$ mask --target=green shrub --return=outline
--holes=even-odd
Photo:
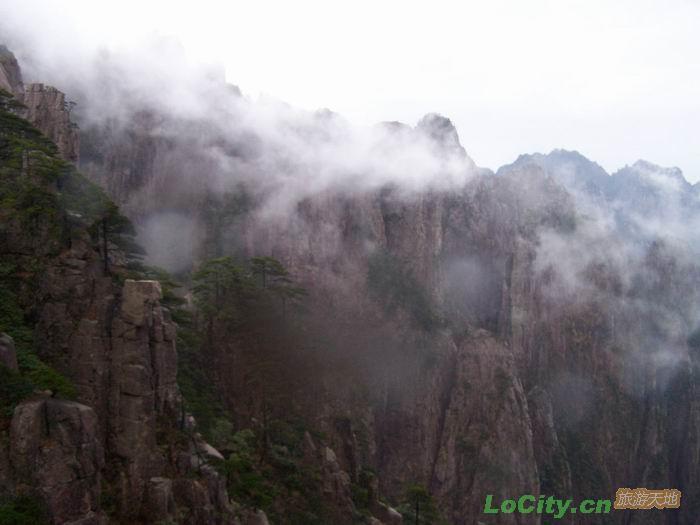
[[[369,510],[370,501],[369,490],[365,487],[353,483],[351,486],[351,496],[354,504],[356,508],[361,514],[365,515],[369,515]]]
[[[18,351],[17,357],[20,371],[24,377],[30,381],[37,390],[51,390],[56,397],[67,399],[76,399],[77,392],[73,383],[60,373],[40,360],[35,354],[27,351]]]
[[[15,406],[22,400],[31,394],[34,389],[34,385],[27,379],[17,372],[0,365],[0,418],[5,417],[10,417]]]
[[[27,321],[14,293],[0,280],[0,331],[9,334],[15,342],[19,369],[19,374],[0,366],[0,415],[9,416],[17,403],[31,394],[35,390],[50,390],[59,397],[69,399],[74,399],[76,395],[75,387],[67,378],[45,363],[34,354],[32,349],[34,344],[32,328]],[[8,278],[1,272],[9,267],[0,268],[0,278]]]
[[[31,348],[33,344],[33,332],[31,327],[25,320],[23,311],[19,304],[15,293],[11,291],[7,285],[0,281],[0,332],[4,332],[10,335],[18,348]],[[0,272],[0,280],[3,276]]]
[[[273,502],[276,492],[272,484],[267,480],[258,467],[255,457],[255,448],[256,436],[250,428],[235,433],[231,440],[234,451],[230,455],[223,465],[223,469],[227,479],[229,492],[234,499],[253,508],[268,509]]]
[[[13,499],[4,500],[0,499],[0,525],[43,525],[49,523],[44,505],[39,499],[29,496],[20,496]]]

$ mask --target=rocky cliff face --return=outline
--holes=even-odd
[[[7,454],[12,479],[18,489],[25,485],[35,488],[43,495],[54,523],[101,523],[106,521],[105,505],[113,505],[109,512],[131,522],[151,522],[150,516],[157,515],[164,520],[178,515],[192,523],[233,523],[233,511],[221,478],[212,468],[201,464],[196,442],[180,444],[163,437],[163,433],[182,431],[182,408],[176,382],[175,328],[159,304],[160,288],[157,282],[127,280],[120,289],[110,277],[103,274],[91,248],[78,242],[51,263],[43,279],[37,329],[42,356],[51,361],[75,383],[78,403],[44,398],[24,402],[16,408],[12,419]]]
[[[336,349],[345,349],[362,372],[349,378],[330,370],[323,412],[330,421],[342,414],[352,422],[340,435],[336,424],[323,426],[341,443],[369,442],[367,449],[339,446],[342,465],[368,464],[378,471],[382,491],[396,501],[408,480],[420,480],[436,495],[453,523],[470,523],[479,520],[485,494],[565,493],[577,498],[609,498],[619,486],[678,486],[692,494],[696,439],[692,397],[697,374],[693,348],[686,341],[696,327],[697,267],[685,257],[684,247],[656,243],[634,254],[623,251],[638,246],[608,231],[597,231],[599,223],[578,215],[576,199],[538,167],[524,167],[474,181],[460,194],[425,194],[409,198],[383,193],[345,199],[330,195],[303,203],[290,223],[260,228],[260,222],[248,224],[246,244],[251,253],[272,253],[285,261],[311,290],[320,310],[334,311],[323,320],[337,336]],[[450,323],[438,331],[418,331],[409,306],[391,321],[372,299],[366,274],[376,254],[384,250],[403,261]],[[693,523],[690,507],[678,515],[624,516],[630,522]],[[612,243],[625,255],[621,261],[615,251],[590,252],[590,243]],[[346,383],[365,386],[370,394],[360,401],[355,393],[341,394]]]
[[[567,152],[527,156],[493,174],[474,168],[448,119],[429,115],[416,129],[442,155],[459,157],[471,171],[469,181],[450,190],[429,186],[413,192],[389,183],[378,188],[321,188],[277,215],[262,204],[274,189],[260,188],[246,170],[267,151],[260,137],[224,134],[215,121],[186,122],[142,108],[132,124],[104,122],[84,133],[86,170],[123,204],[142,227],[176,218],[194,229],[195,261],[227,254],[276,256],[309,291],[303,341],[283,341],[275,346],[280,390],[293,373],[304,378],[294,391],[278,391],[279,410],[300,417],[324,438],[304,436],[305,460],[319,468],[323,498],[337,510],[334,523],[350,522],[358,511],[352,488],[369,487],[372,518],[389,524],[400,520],[379,498],[402,504],[408,484],[425,486],[450,524],[489,522],[482,512],[486,493],[500,500],[526,493],[578,498],[613,498],[617,487],[676,487],[685,493],[681,511],[612,513],[611,523],[694,524],[700,487],[697,334],[698,269],[688,247],[692,238],[679,228],[670,235],[648,225],[669,220],[664,202],[683,203],[675,210],[695,217],[694,191],[677,172],[638,163],[612,176],[580,155]],[[127,281],[120,289],[102,272],[99,258],[83,243],[75,243],[45,272],[38,326],[42,351],[74,379],[83,406],[39,398],[19,407],[12,428],[27,428],[28,443],[13,443],[0,460],[22,466],[48,493],[41,469],[25,465],[28,449],[52,470],[58,461],[32,437],[51,428],[73,429],[85,418],[83,434],[68,430],[50,435],[70,461],[82,465],[74,479],[69,476],[65,502],[85,489],[85,516],[102,516],[91,487],[102,478],[122,517],[137,519],[147,513],[188,523],[224,523],[230,507],[217,474],[193,460],[190,448],[180,449],[159,437],[159,420],[176,421],[182,410],[175,382],[174,327],[159,303],[156,283]],[[258,346],[220,334],[212,335],[207,372],[235,421],[251,425],[267,416],[260,402],[276,385],[252,385],[249,379],[266,361]],[[499,515],[497,523],[541,523],[540,516]],[[33,421],[38,413],[52,414],[50,423]],[[377,474],[372,484],[361,481],[369,470]],[[586,519],[570,515],[564,522],[585,523]]]
[[[692,398],[696,371],[686,339],[692,331],[697,271],[676,248],[659,245],[647,252],[624,237],[637,201],[619,207],[620,199],[636,193],[615,191],[625,174],[610,176],[582,157],[559,152],[553,157],[526,158],[494,175],[478,175],[460,192],[429,191],[412,195],[390,188],[350,196],[329,191],[303,201],[286,220],[271,219],[249,214],[230,229],[239,233],[224,252],[275,255],[312,291],[312,300],[329,330],[340,334],[333,344],[353,355],[364,374],[340,377],[336,369],[348,370],[329,356],[330,370],[319,372],[319,382],[325,386],[321,411],[315,398],[308,417],[332,436],[340,464],[352,475],[362,464],[377,470],[381,492],[398,502],[407,483],[418,482],[428,487],[451,522],[459,524],[480,521],[485,493],[503,498],[524,493],[610,498],[620,486],[673,486],[692,493],[697,490],[692,479],[695,438]],[[377,305],[368,287],[367,272],[377,254],[386,252],[404,263],[448,324],[427,333],[417,327],[409,305],[391,320]],[[679,514],[622,516],[626,523],[664,520],[668,523],[691,523],[693,513],[686,508]],[[626,262],[605,249],[576,256],[586,243],[620,243]],[[593,209],[602,216],[618,214],[618,229],[598,231],[602,222],[583,215]],[[226,392],[245,371],[224,367],[219,388]],[[349,380],[370,393],[361,401],[344,387]],[[454,148],[454,134],[438,126],[448,145]],[[671,295],[663,306],[656,304],[660,289]],[[337,417],[349,418],[350,426],[339,431]],[[186,203],[181,212],[196,218]],[[656,293],[641,283],[656,282]],[[679,290],[693,290],[691,300]]]
[[[157,282],[127,280],[119,291],[108,277],[80,271],[90,266],[89,251],[74,248],[62,255],[45,278],[44,300],[37,332],[41,337],[42,354],[61,368],[77,387],[77,402],[52,399],[50,392],[20,404],[14,411],[5,455],[10,466],[9,477],[17,492],[28,486],[39,492],[54,523],[107,523],[107,514],[132,523],[152,523],[153,515],[165,520],[177,517],[189,523],[234,523],[233,510],[222,479],[212,468],[201,462],[198,442],[179,443],[162,435],[181,431],[182,408],[176,382],[175,328],[159,305],[160,289]],[[103,295],[94,295],[101,287]]]
[[[23,94],[18,98],[27,107],[23,116],[33,124],[56,144],[62,157],[71,162],[77,162],[79,154],[79,136],[77,125],[71,121],[70,113],[72,102],[67,100],[65,94],[53,87],[38,83],[25,85]]]
[[[176,519],[189,523],[235,523],[234,511],[221,476],[206,461],[207,453],[216,453],[198,436],[193,422],[185,416],[177,384],[176,327],[160,303],[161,291],[158,281],[125,279],[124,254],[105,237],[100,245],[91,228],[90,207],[103,197],[67,164],[59,160],[53,146],[23,120],[16,118],[3,107],[2,163],[3,169],[0,244],[2,256],[2,328],[20,337],[21,348],[16,349],[12,337],[2,333],[2,368],[16,384],[41,383],[58,386],[49,390],[30,394],[16,406],[9,420],[4,412],[0,421],[0,484],[1,498],[33,496],[42,501],[51,524],[105,523],[110,519],[131,523],[152,523],[153,516],[162,521]],[[65,129],[65,117],[57,107],[57,113],[19,110],[20,115],[34,117],[59,137],[75,133],[74,128]],[[63,95],[49,87],[24,91],[24,101],[63,101]]]
[[[77,125],[71,120],[71,110],[75,104],[67,99],[65,94],[53,87],[38,83],[24,84],[20,67],[14,55],[4,46],[0,46],[0,88],[16,96],[17,101],[25,106],[20,114],[28,120],[50,139],[55,143],[62,157],[71,162],[77,162],[79,154],[79,134]]]
[[[21,95],[23,92],[23,85],[20,67],[14,55],[4,45],[0,45],[0,88],[1,88],[15,95]]]

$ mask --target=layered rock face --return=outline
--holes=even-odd
[[[24,92],[20,99],[27,109],[23,116],[33,124],[56,144],[63,158],[71,162],[77,162],[79,155],[79,133],[77,127],[71,120],[70,111],[72,103],[66,99],[66,95],[53,87],[38,83],[34,83],[24,86]]]

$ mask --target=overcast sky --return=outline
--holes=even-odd
[[[309,109],[327,107],[360,124],[396,119],[413,125],[426,112],[439,112],[451,118],[457,127],[463,144],[477,164],[494,169],[515,159],[520,153],[547,152],[555,148],[575,149],[611,171],[642,158],[663,165],[680,167],[690,181],[700,181],[700,2],[688,0],[587,0],[381,1],[209,1],[71,1],[3,0],[0,7],[0,41],[27,37],[42,55],[59,63],[80,60],[101,47],[116,49],[136,48],[154,36],[176,36],[192,59],[224,64],[227,79],[253,97],[263,94]]]

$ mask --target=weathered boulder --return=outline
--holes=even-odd
[[[225,459],[223,455],[214,447],[205,441],[201,435],[198,432],[194,437],[194,448],[193,453],[202,458],[202,461],[206,462],[212,460],[224,461]]]
[[[173,495],[173,484],[171,479],[160,477],[155,477],[150,479],[147,489],[146,495],[145,512],[154,522],[161,521],[165,521],[172,517],[175,511],[175,503]]]
[[[121,316],[127,321],[136,326],[141,326],[147,322],[150,309],[157,304],[161,297],[162,292],[159,281],[138,281],[129,279],[125,281],[122,293]]]
[[[185,515],[182,522],[194,525],[232,525],[236,523],[234,516],[234,509],[228,497],[225,481],[214,468],[208,465],[204,465],[195,471],[191,470],[187,477],[175,478],[172,485],[173,494],[181,515]],[[188,464],[191,459],[189,455],[185,454],[180,463]]]
[[[0,333],[0,364],[12,370],[17,370],[18,366],[14,340],[8,335],[4,333]]]
[[[251,513],[246,521],[246,525],[269,525],[269,522],[267,516],[264,511],[258,509],[255,513]]]
[[[90,408],[75,402],[46,398],[23,402],[16,408],[11,422],[9,454],[13,475],[18,484],[34,488],[42,494],[52,518],[56,523],[99,523],[102,518],[100,503],[101,471],[104,465],[104,453],[98,437],[98,422],[95,412]]]

